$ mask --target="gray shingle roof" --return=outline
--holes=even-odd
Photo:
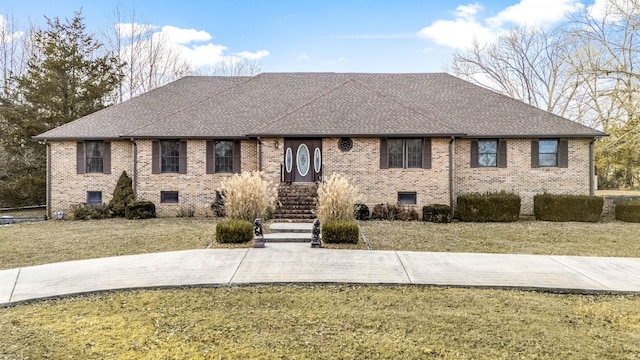
[[[102,110],[37,136],[36,139],[60,139],[169,138],[196,138],[264,136],[408,136],[529,137],[593,137],[605,134],[446,74],[346,74],[324,73],[265,73],[252,77],[186,77],[120,104]]]

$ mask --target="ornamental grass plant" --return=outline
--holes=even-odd
[[[359,196],[359,189],[351,184],[345,177],[339,174],[332,174],[329,178],[318,187],[318,198],[317,217],[322,223],[328,220],[354,220],[354,208]]]
[[[223,182],[220,192],[224,199],[224,208],[227,217],[252,222],[257,218],[263,218],[267,212],[268,208],[272,207],[276,197],[275,188],[267,181],[262,178],[262,172],[244,172],[240,174],[235,174],[227,180]]]

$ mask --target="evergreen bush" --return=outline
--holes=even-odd
[[[512,193],[503,192],[494,193],[486,193],[482,194],[478,193],[458,195],[457,202],[456,215],[460,220],[470,222],[514,222],[518,220],[520,212],[521,202],[519,195]]]
[[[350,243],[354,244],[358,243],[359,237],[359,229],[357,223],[353,220],[326,220],[321,227],[321,233],[322,241],[326,243]]]
[[[422,220],[427,222],[440,223],[450,223],[452,219],[452,210],[449,205],[437,204],[433,204],[431,205],[427,205],[422,208]]]
[[[216,197],[215,201],[211,204],[211,208],[213,211],[216,217],[223,218],[226,216],[225,211],[224,204],[225,206],[224,200],[224,196],[222,192],[217,190],[216,193]]]
[[[217,224],[216,229],[216,241],[220,243],[244,243],[252,240],[254,236],[253,231],[253,224],[247,220],[235,219],[226,219]]]
[[[370,212],[369,207],[365,204],[360,203],[356,203],[354,207],[354,215],[356,220],[369,220],[370,216]]]
[[[385,220],[394,221],[398,220],[405,221],[414,221],[419,220],[419,215],[417,211],[413,207],[400,203],[395,204],[376,204],[373,209],[371,213],[371,219],[376,220]]]
[[[620,203],[615,206],[615,216],[616,220],[628,222],[640,223],[640,201],[636,200],[634,201],[625,201]]]
[[[146,201],[138,201],[128,205],[125,210],[125,217],[128,219],[147,219],[156,217],[156,211],[155,206],[152,202]]]
[[[602,213],[604,202],[603,197],[580,195],[558,195],[557,194],[539,194],[534,196],[534,215],[537,220],[564,222],[568,221],[589,222],[598,222]]]
[[[110,207],[106,204],[99,205],[95,205],[78,204],[70,207],[73,212],[73,216],[74,220],[91,220],[106,219],[111,217]]]
[[[135,202],[135,196],[133,191],[132,182],[131,178],[127,175],[126,171],[123,171],[117,182],[111,201],[109,202],[109,206],[111,213],[113,217],[124,217],[127,206]]]

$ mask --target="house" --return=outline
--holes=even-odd
[[[199,214],[208,209],[224,179],[237,172],[259,170],[275,184],[316,182],[333,173],[345,174],[360,190],[365,204],[402,202],[419,206],[437,203],[454,205],[457,195],[471,192],[506,191],[521,194],[523,215],[533,214],[533,195],[544,193],[589,195],[594,189],[593,143],[603,133],[446,74],[265,73],[252,77],[186,77],[137,97],[94,113],[34,137],[48,144],[48,212],[68,211],[73,204],[98,204],[108,202],[123,169],[132,177],[137,198],[155,202],[159,216],[175,216],[180,206],[193,205]]]

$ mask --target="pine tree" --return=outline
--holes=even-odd
[[[15,92],[8,94],[3,94],[0,98],[0,116],[4,122],[3,127],[2,145],[7,153],[11,173],[0,180],[0,198],[4,199],[5,206],[44,204],[46,193],[46,150],[44,145],[32,140],[34,136],[99,110],[113,103],[113,91],[122,80],[121,65],[117,59],[107,54],[100,54],[102,45],[86,32],[80,12],[75,12],[73,19],[62,22],[57,18],[47,19],[47,29],[33,32],[33,51],[28,62],[27,72],[23,75],[13,79]]]
[[[111,211],[112,216],[117,217],[125,217],[125,210],[127,206],[135,202],[135,196],[133,190],[132,183],[132,179],[127,175],[126,171],[123,171],[117,183],[111,200],[109,203],[109,207]]]

